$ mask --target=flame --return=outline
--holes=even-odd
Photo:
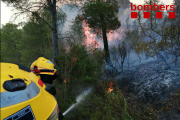
[[[65,78],[64,83],[66,83],[67,82]]]
[[[109,93],[114,90],[111,88],[109,88],[107,93]]]
[[[86,37],[85,42],[82,44],[86,45],[87,48],[93,48],[91,49],[103,47],[101,45],[101,42],[97,41],[99,40],[97,37],[97,33],[102,32],[100,31],[102,30],[98,29],[92,32],[95,32],[93,33],[90,31],[93,29],[88,26],[90,25],[86,23],[84,19],[83,21],[83,25],[82,25],[84,33]],[[109,30],[107,32],[107,38],[110,43],[111,44],[117,45],[115,44],[118,44],[114,41],[119,40],[124,40],[122,39],[126,36],[125,35],[126,28],[122,27],[116,30],[117,31]]]
[[[91,47],[92,49],[97,48],[101,45],[101,43],[97,41],[96,37],[97,35],[97,33],[91,33],[92,28],[89,27],[89,23],[88,25],[83,19],[83,26],[84,34],[86,35],[86,39],[84,44],[88,47]]]
[[[108,92],[106,93],[110,93],[114,90],[113,87],[114,83],[111,82],[109,85]]]

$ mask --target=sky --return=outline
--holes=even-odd
[[[0,6],[1,10],[0,9],[1,13],[0,15],[1,15],[0,19],[1,17],[1,28],[3,23],[3,25],[4,25],[9,22],[10,22],[11,19],[12,21],[11,16],[16,12],[12,10],[14,9],[13,8],[7,7],[7,5],[1,1],[1,8]],[[140,5],[144,3],[144,0],[131,0],[129,1],[138,5]],[[161,0],[164,4],[169,5],[171,5],[173,0]],[[15,24],[19,23],[17,22],[19,21],[15,21]]]

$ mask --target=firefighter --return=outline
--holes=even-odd
[[[51,61],[43,57],[39,57],[36,61],[33,62],[30,68],[32,72],[38,76],[39,76],[39,77],[43,82],[44,84],[45,82],[46,87],[48,87],[50,83],[51,84],[53,83],[53,79],[54,80],[57,78],[55,66]],[[64,117],[62,113],[63,112],[59,112],[59,120],[62,120]]]
[[[53,79],[54,80],[57,78],[55,66],[51,61],[43,57],[39,57],[36,61],[33,62],[30,68],[33,73],[34,73],[41,78],[41,80],[45,83],[51,84],[53,83]]]

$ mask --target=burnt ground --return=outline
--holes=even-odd
[[[142,101],[144,104],[153,106],[155,110],[159,111],[158,114],[162,120],[180,120],[180,97],[176,97],[180,95],[178,91],[180,88],[180,68],[176,67],[168,67],[164,62],[156,63],[151,61],[151,62],[140,64],[134,67],[130,70],[125,70],[115,77],[114,76],[114,80],[118,80],[118,87],[129,94],[130,97],[133,97],[138,99]]]

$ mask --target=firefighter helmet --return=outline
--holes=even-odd
[[[43,57],[39,57],[37,60],[32,63],[31,68],[30,68],[32,72],[40,74],[44,74],[53,75],[56,73],[56,69],[54,68],[55,66],[51,61]]]
[[[43,57],[39,57],[36,61],[33,62],[30,68],[32,72],[36,73],[35,74],[40,76],[42,81],[45,83],[49,83],[52,84],[52,82],[56,77],[56,69],[54,68],[55,66],[51,61]]]

